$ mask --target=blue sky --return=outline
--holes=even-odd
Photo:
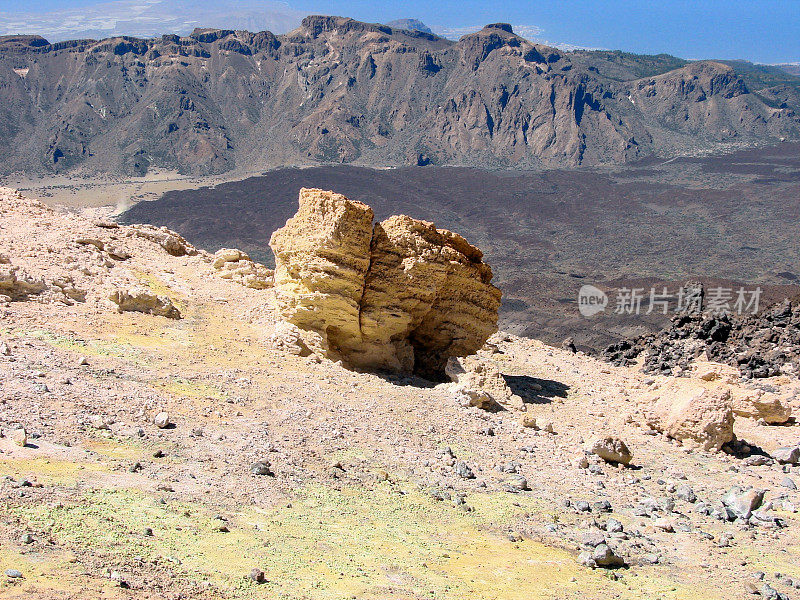
[[[288,7],[294,13],[336,14],[373,22],[383,22],[397,18],[410,17],[419,18],[435,30],[459,30],[499,21],[527,27],[528,36],[552,43],[616,49],[647,53],[667,52],[686,58],[742,58],[759,62],[800,62],[800,0],[659,0],[573,0],[566,2],[528,2],[509,0],[501,3],[448,0],[413,0],[402,2],[387,2],[360,0],[325,1],[313,0],[288,0]],[[26,4],[16,0],[0,0],[0,13],[6,12],[39,14],[59,10],[97,5],[100,0],[37,0]],[[216,7],[241,4],[256,5],[259,0],[217,0],[213,2],[194,2],[193,6]],[[138,0],[142,3],[155,0]]]

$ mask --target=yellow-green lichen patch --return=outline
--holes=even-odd
[[[386,482],[372,490],[346,487],[341,491],[317,485],[297,489],[291,502],[269,508],[243,508],[226,522],[216,519],[212,510],[194,502],[167,501],[164,505],[147,494],[129,489],[87,491],[72,504],[13,507],[11,512],[35,531],[47,531],[60,547],[122,569],[138,559],[169,568],[175,581],[208,583],[230,598],[382,599],[386,598],[519,599],[571,597],[580,591],[584,597],[640,598],[645,591],[649,597],[677,598],[715,598],[712,590],[684,587],[670,580],[668,568],[652,569],[650,574],[613,581],[600,570],[582,569],[569,552],[532,540],[512,542],[503,534],[503,520],[519,517],[522,511],[537,510],[535,502],[518,502],[512,494],[475,494],[467,500],[476,508],[470,513],[416,491],[402,492]],[[259,587],[245,577],[254,566],[265,571],[268,582]],[[151,537],[143,532],[148,526],[154,531]]]
[[[31,459],[12,459],[0,460],[0,472],[15,478],[32,478],[41,483],[68,485],[87,478],[88,474],[106,472],[106,468],[99,464],[93,463],[76,462],[52,458],[35,458]]]
[[[7,600],[23,600],[78,597],[109,600],[123,597],[123,591],[113,581],[90,576],[77,561],[73,553],[49,546],[42,552],[26,550],[22,552],[12,546],[0,547],[0,572],[10,569],[19,570],[23,575],[23,579],[0,578],[0,598]]]
[[[227,399],[227,393],[217,387],[203,383],[190,381],[178,377],[166,382],[157,382],[154,386],[170,394],[184,398],[203,399],[209,399],[222,401]]]

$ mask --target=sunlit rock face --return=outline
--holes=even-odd
[[[329,191],[302,189],[297,214],[273,234],[270,243],[276,258],[275,285],[280,317],[302,329],[305,343],[315,352],[334,359],[342,359],[352,367],[417,373],[432,378],[440,378],[448,358],[473,354],[497,328],[500,291],[491,284],[492,271],[482,260],[482,253],[458,234],[436,228],[434,224],[399,215],[373,225],[373,211],[366,205]]]

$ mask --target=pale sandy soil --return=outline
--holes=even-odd
[[[52,207],[59,207],[73,210],[102,208],[113,214],[118,214],[139,202],[157,199],[167,191],[189,189],[242,179],[259,173],[232,173],[221,176],[194,177],[182,175],[176,172],[155,170],[144,177],[121,178],[87,177],[69,175],[48,177],[36,177],[14,176],[0,177],[0,185],[20,190],[29,197],[37,199]]]
[[[0,252],[30,273],[49,280],[66,270],[87,293],[86,302],[63,303],[55,296],[14,301],[0,308],[0,338],[9,354],[0,353],[0,429],[8,435],[22,424],[30,436],[25,448],[0,440],[0,598],[81,598],[494,599],[571,598],[724,599],[749,597],[745,587],[760,570],[773,588],[797,597],[786,576],[800,582],[800,518],[781,504],[769,513],[783,520],[785,528],[754,527],[697,514],[694,505],[675,497],[675,485],[691,485],[700,500],[714,505],[733,484],[767,489],[767,500],[784,498],[800,508],[800,495],[781,485],[787,475],[800,485],[800,467],[749,466],[728,454],[691,450],[630,422],[640,397],[669,382],[514,336],[497,336],[495,352],[485,352],[509,376],[539,421],[552,420],[554,434],[521,427],[519,411],[488,412],[461,406],[447,387],[412,378],[352,372],[335,363],[282,354],[267,343],[273,328],[272,290],[253,290],[215,276],[208,255],[173,257],[157,245],[125,234],[129,229],[100,229],[79,217],[70,218],[1,193]],[[182,313],[180,320],[114,310],[105,299],[109,290],[134,282],[171,297]],[[584,535],[613,518],[623,523],[624,533],[603,534],[630,566],[610,572],[581,566],[575,561]],[[589,455],[590,471],[576,464],[587,442],[605,433],[622,436],[634,453],[633,468],[617,468]],[[767,451],[800,439],[799,425],[769,426],[738,418],[737,435]],[[640,501],[673,499],[674,509],[656,514],[674,523],[674,533],[657,529],[652,518],[635,514]],[[90,235],[128,250],[130,259],[113,261],[74,240]],[[612,512],[575,510],[576,501],[609,501]],[[519,471],[531,489],[512,494],[507,470]],[[767,383],[791,395],[798,381],[780,377]],[[252,475],[250,464],[268,459],[274,475]],[[158,430],[152,417],[167,410],[175,427]],[[267,582],[259,585],[246,577],[253,567],[264,570]],[[455,462],[466,461],[476,478],[460,478]],[[723,386],[686,378],[682,385]],[[23,579],[1,575],[7,569],[20,569]],[[456,460],[442,453],[449,446]]]

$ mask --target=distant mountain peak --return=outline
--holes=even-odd
[[[402,29],[410,31],[419,31],[425,33],[432,34],[434,33],[429,27],[419,20],[411,18],[406,18],[402,19],[397,19],[386,23],[387,26],[398,29]]]

